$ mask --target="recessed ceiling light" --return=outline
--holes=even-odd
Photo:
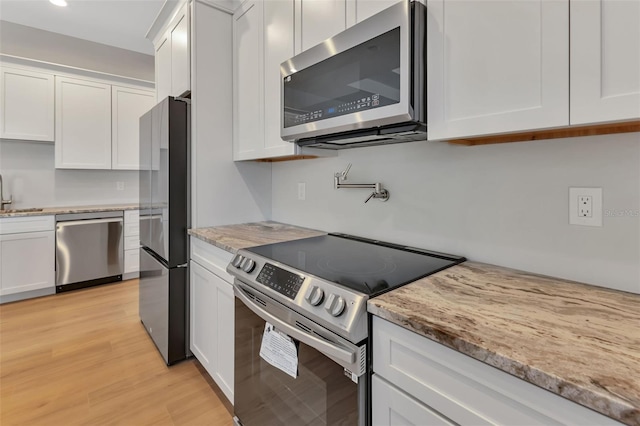
[[[50,2],[51,3],[57,6],[64,7],[68,6],[67,5],[67,2],[64,0],[49,0]]]

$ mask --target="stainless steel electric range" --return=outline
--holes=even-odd
[[[340,234],[321,236],[255,247],[239,251],[226,269],[234,276],[235,310],[235,362],[234,411],[236,424],[244,426],[271,425],[369,425],[369,363],[367,350],[369,327],[366,305],[368,299],[464,261],[462,257]]]

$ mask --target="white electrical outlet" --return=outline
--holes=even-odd
[[[301,182],[299,183],[298,184],[298,200],[305,200],[306,198],[306,183]]]
[[[569,224],[576,225],[603,227],[603,203],[602,188],[583,188],[573,187],[569,189]]]
[[[116,187],[118,191],[123,191],[125,188],[125,182],[119,181],[117,182],[116,183]]]
[[[593,217],[593,208],[592,206],[593,202],[593,198],[588,195],[583,195],[578,197],[578,217],[585,217],[589,218]]]

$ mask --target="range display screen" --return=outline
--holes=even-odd
[[[290,272],[271,264],[266,263],[260,272],[256,280],[258,282],[266,286],[291,299],[295,299],[296,296],[304,280],[304,277]]]

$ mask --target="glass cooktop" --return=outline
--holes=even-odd
[[[254,247],[246,250],[297,269],[302,273],[311,274],[331,282],[339,284],[370,296],[375,296],[467,260],[462,257],[433,252],[341,234],[331,234],[327,235]]]

